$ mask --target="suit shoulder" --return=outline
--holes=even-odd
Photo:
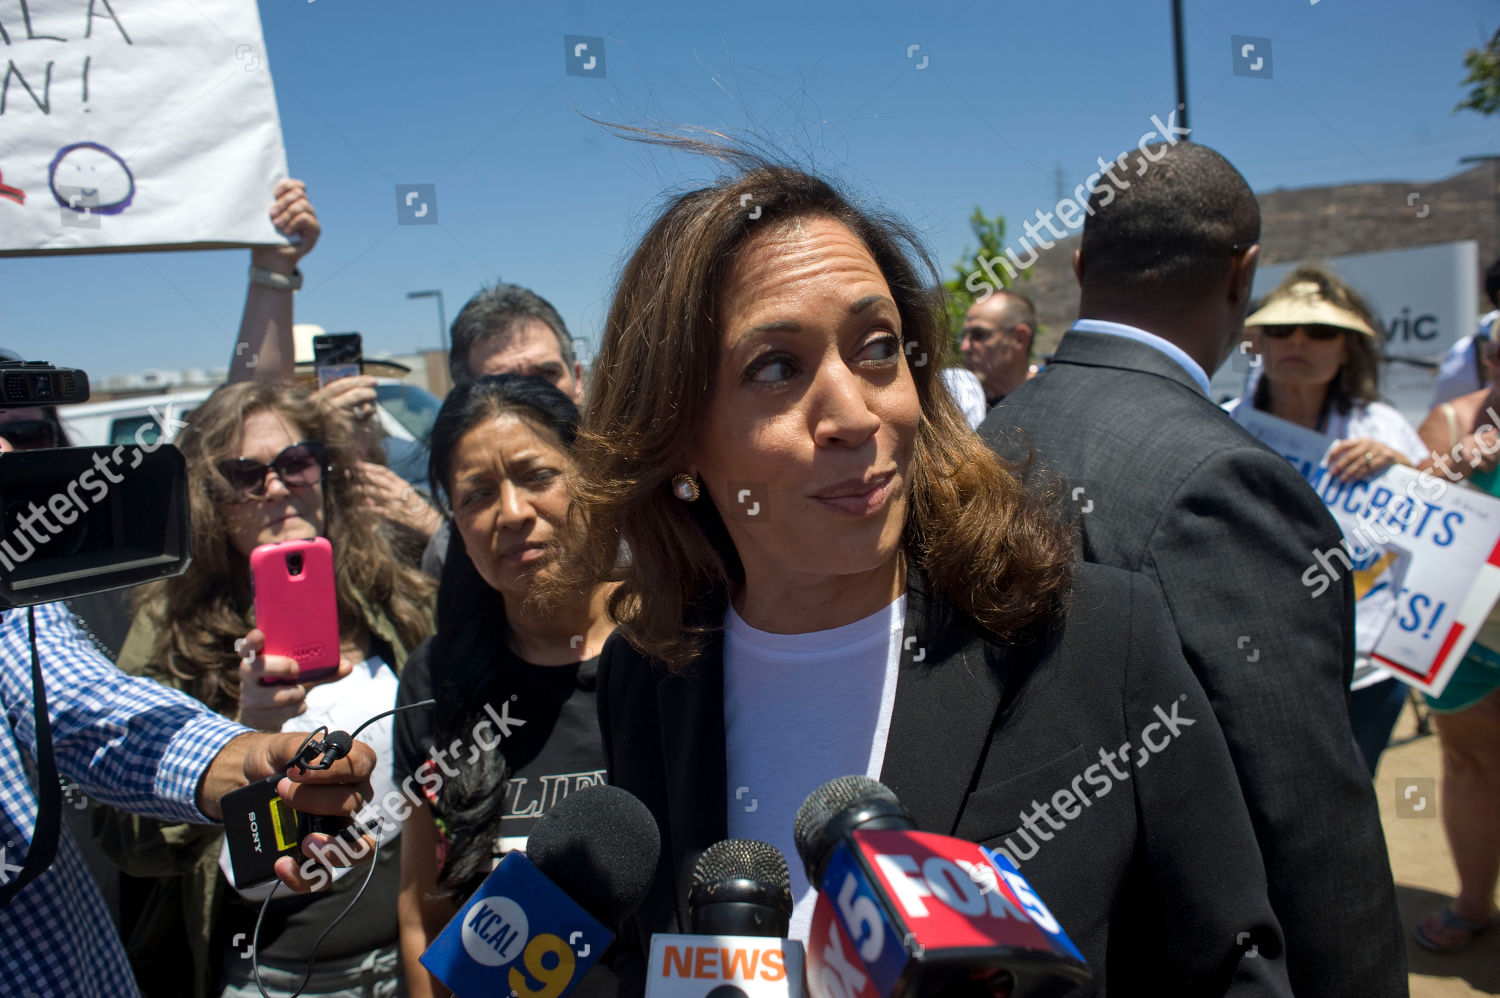
[[[1075,565],[1073,581],[1073,601],[1085,600],[1089,602],[1127,599],[1136,573],[1122,568],[1090,562],[1085,562]]]
[[[1071,626],[1097,636],[1102,632],[1115,632],[1131,627],[1131,619],[1144,613],[1148,616],[1160,609],[1164,612],[1164,603],[1158,586],[1151,578],[1141,572],[1099,563],[1085,562],[1075,566],[1072,595],[1068,613]]]

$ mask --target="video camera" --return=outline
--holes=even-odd
[[[186,462],[175,446],[136,441],[107,447],[76,447],[18,451],[0,455],[0,611],[137,585],[182,573],[191,558]],[[86,372],[34,361],[0,361],[0,409],[77,404],[89,399],[89,381]]]

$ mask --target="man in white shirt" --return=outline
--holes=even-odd
[[[1495,321],[1500,315],[1500,258],[1486,271],[1485,280],[1486,297],[1495,308],[1480,319],[1476,334],[1462,338],[1454,343],[1442,360],[1431,406],[1434,408],[1459,396],[1488,387],[1487,367],[1482,358],[1484,345],[1496,332]]]

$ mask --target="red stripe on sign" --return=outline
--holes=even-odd
[[[1491,552],[1487,560],[1487,564],[1492,565],[1500,566],[1500,541],[1498,541],[1495,547]]]
[[[1431,683],[1452,649],[1462,635],[1465,626],[1456,621],[1451,626],[1446,638],[1425,672],[1420,672],[1392,661],[1380,655],[1372,655],[1371,658],[1382,664],[1405,673],[1419,677],[1425,682]]]
[[[1384,657],[1376,654],[1372,654],[1370,659],[1400,674],[1410,676],[1421,679],[1425,679],[1423,674],[1406,666]]]

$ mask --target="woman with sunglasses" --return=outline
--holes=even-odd
[[[193,560],[184,575],[147,587],[118,665],[184,690],[228,716],[261,730],[335,728],[350,731],[395,702],[399,673],[410,651],[432,631],[432,586],[425,576],[401,562],[358,493],[347,422],[317,408],[302,389],[258,381],[223,386],[198,407],[177,443],[187,461]],[[259,995],[245,951],[264,894],[231,890],[221,853],[222,831],[211,827],[168,826],[115,813],[100,838],[129,874],[159,877],[147,919],[135,929],[131,954],[142,967],[154,943],[176,951],[155,950],[155,956],[191,972],[178,993],[200,995]],[[337,675],[325,681],[297,683],[294,660],[260,654],[265,638],[254,626],[249,555],[260,544],[325,536],[333,549],[341,655]],[[353,911],[322,944],[305,995],[340,994],[376,981],[375,994],[394,994],[398,986],[396,897],[399,880],[399,848],[390,842],[400,828],[386,827],[373,881]],[[294,990],[301,980],[312,942],[349,902],[363,875],[342,878],[324,895],[273,900],[260,931],[258,957],[263,982],[279,991]],[[385,718],[361,733],[384,760],[391,756],[392,720]],[[373,801],[394,787],[387,767],[377,767]],[[183,934],[192,961],[181,960]]]
[[[1342,482],[1359,481],[1397,464],[1416,468],[1426,460],[1427,449],[1419,435],[1395,408],[1379,399],[1378,382],[1381,332],[1377,318],[1359,293],[1322,266],[1305,264],[1293,269],[1245,322],[1246,332],[1260,337],[1261,374],[1251,389],[1251,405],[1242,398],[1225,404],[1224,409],[1242,423],[1253,408],[1337,439],[1327,456],[1328,476]],[[1372,777],[1405,701],[1408,687],[1371,662],[1367,654],[1357,654],[1349,708],[1354,734]],[[1374,626],[1372,607],[1361,605],[1369,625]]]

